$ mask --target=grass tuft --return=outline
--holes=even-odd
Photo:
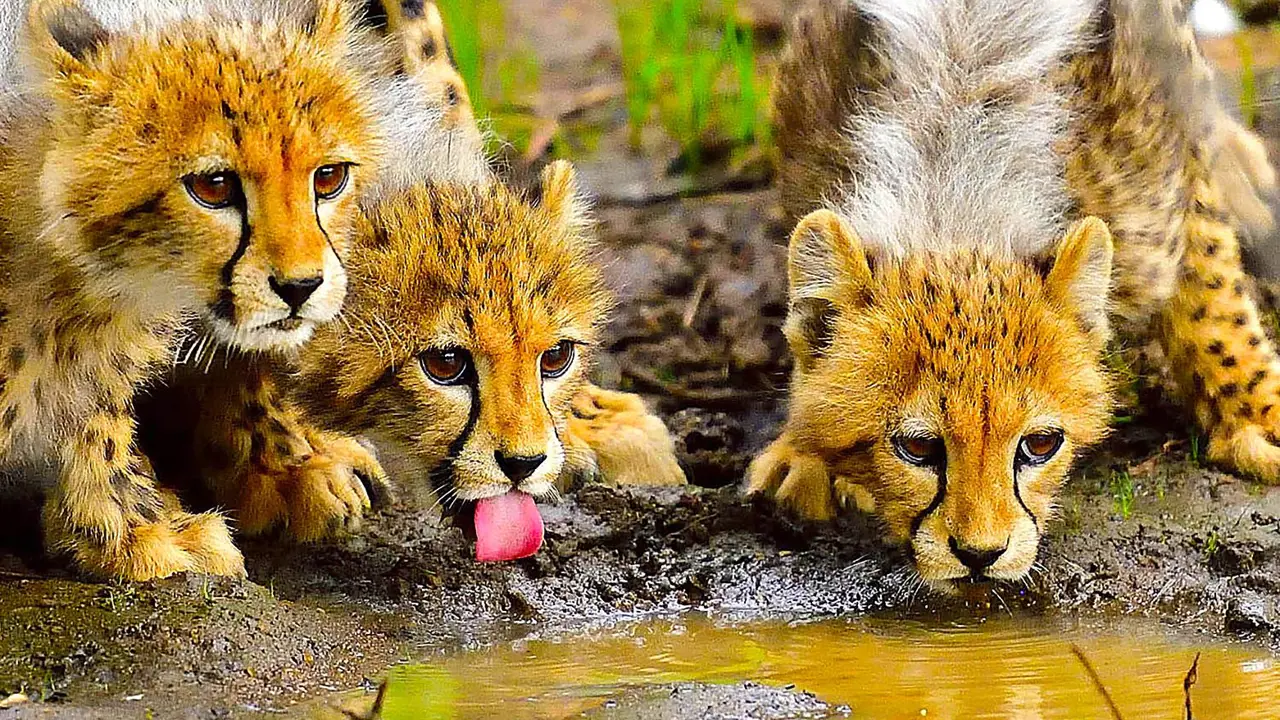
[[[1109,485],[1110,491],[1113,498],[1115,510],[1120,514],[1123,520],[1128,520],[1131,516],[1135,505],[1136,491],[1133,479],[1128,471],[1118,471],[1112,473]]]
[[[736,0],[656,0],[647,4],[616,0],[615,15],[620,38],[631,146],[638,150],[642,147],[645,128],[655,121],[679,146],[684,163],[693,170],[706,160],[712,146],[726,143],[735,149],[756,144],[766,146],[772,140],[767,112],[768,80],[758,64],[754,29],[738,20]]]
[[[1252,48],[1244,34],[1235,39],[1241,65],[1240,82],[1240,96],[1239,103],[1243,122],[1246,127],[1252,128],[1256,126],[1259,105],[1258,101],[1257,82],[1254,65]]]
[[[539,67],[536,55],[525,46],[509,47],[504,1],[500,0],[437,0],[456,65],[470,95],[474,112],[479,122],[493,127],[492,142],[509,142],[521,152],[527,149],[536,123],[527,106],[538,91]]]

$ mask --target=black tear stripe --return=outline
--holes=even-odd
[[[445,459],[429,472],[429,480],[438,497],[443,499],[454,484],[454,462],[459,453],[461,453],[473,433],[479,417],[481,405],[478,378],[468,385],[470,393],[470,409],[467,421],[463,429],[455,440],[449,445]],[[471,515],[463,511],[474,503],[468,502],[457,503],[440,500],[443,517],[458,517],[470,521]]]
[[[1016,466],[1013,475],[1013,487],[1015,496],[1019,504],[1033,522],[1037,529],[1039,529],[1039,522],[1037,517],[1029,508],[1023,499],[1020,490],[1020,485],[1018,481],[1018,472]]]
[[[913,518],[911,525],[911,535],[914,537],[918,532],[925,519],[940,507],[945,498],[947,489],[947,480],[945,467],[938,468],[938,489],[933,499],[926,509]]]
[[[315,220],[318,228],[324,238],[327,244],[334,254],[341,268],[346,272],[346,267],[342,256],[334,245],[328,233],[322,224],[319,213],[319,201],[317,200],[313,205]],[[322,262],[322,273],[323,271],[323,260]]]
[[[214,303],[212,310],[215,315],[230,322],[234,321],[235,310],[234,303],[234,295],[231,288],[235,268],[246,252],[250,243],[252,234],[252,228],[248,218],[247,204],[242,200],[236,207],[241,217],[241,231],[237,247],[221,271],[221,278],[222,288],[219,293],[218,300]]]
[[[563,457],[564,451],[564,444],[562,439],[553,414],[546,397],[546,382],[539,376],[539,397],[550,421],[554,437],[561,448]],[[568,463],[562,463],[562,474]],[[576,355],[574,362],[577,362]]]

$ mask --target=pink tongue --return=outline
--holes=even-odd
[[[475,558],[481,562],[499,562],[528,557],[536,553],[543,543],[544,527],[543,522],[534,500],[530,495],[514,490],[502,496],[487,498],[478,502],[474,514],[474,525],[476,536]]]

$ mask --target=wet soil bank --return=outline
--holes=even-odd
[[[228,717],[289,709],[294,703],[374,684],[384,669],[401,660],[466,649],[582,621],[697,609],[739,617],[880,613],[913,618],[1015,613],[1143,614],[1184,629],[1248,638],[1274,649],[1280,644],[1275,615],[1280,584],[1280,495],[1197,465],[1177,431],[1130,425],[1087,465],[1065,493],[1063,517],[1043,551],[1041,567],[1027,587],[1003,587],[958,598],[936,598],[919,588],[896,551],[880,546],[873,523],[854,515],[825,527],[801,525],[779,516],[766,502],[741,500],[733,487],[653,491],[586,487],[546,510],[547,545],[537,557],[507,565],[476,565],[459,530],[442,526],[428,510],[400,507],[374,518],[367,532],[340,544],[287,549],[263,542],[246,544],[251,580],[242,582],[189,577],[139,585],[102,584],[71,577],[31,556],[4,555],[0,567],[0,695],[22,692],[39,701],[0,711],[3,717]],[[737,448],[721,453],[735,469],[751,448],[750,432],[726,415],[685,410],[669,416],[681,431],[692,465],[716,455],[716,441]],[[705,688],[688,691],[721,709],[755,701],[752,692]],[[619,717],[633,700],[651,712],[689,694],[681,689],[655,705],[653,693],[601,710],[601,717]],[[805,699],[767,691],[780,709]]]

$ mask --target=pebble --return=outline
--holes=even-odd
[[[1230,632],[1260,632],[1273,630],[1274,625],[1266,599],[1257,593],[1249,592],[1243,592],[1230,600],[1225,615],[1224,628]]]

